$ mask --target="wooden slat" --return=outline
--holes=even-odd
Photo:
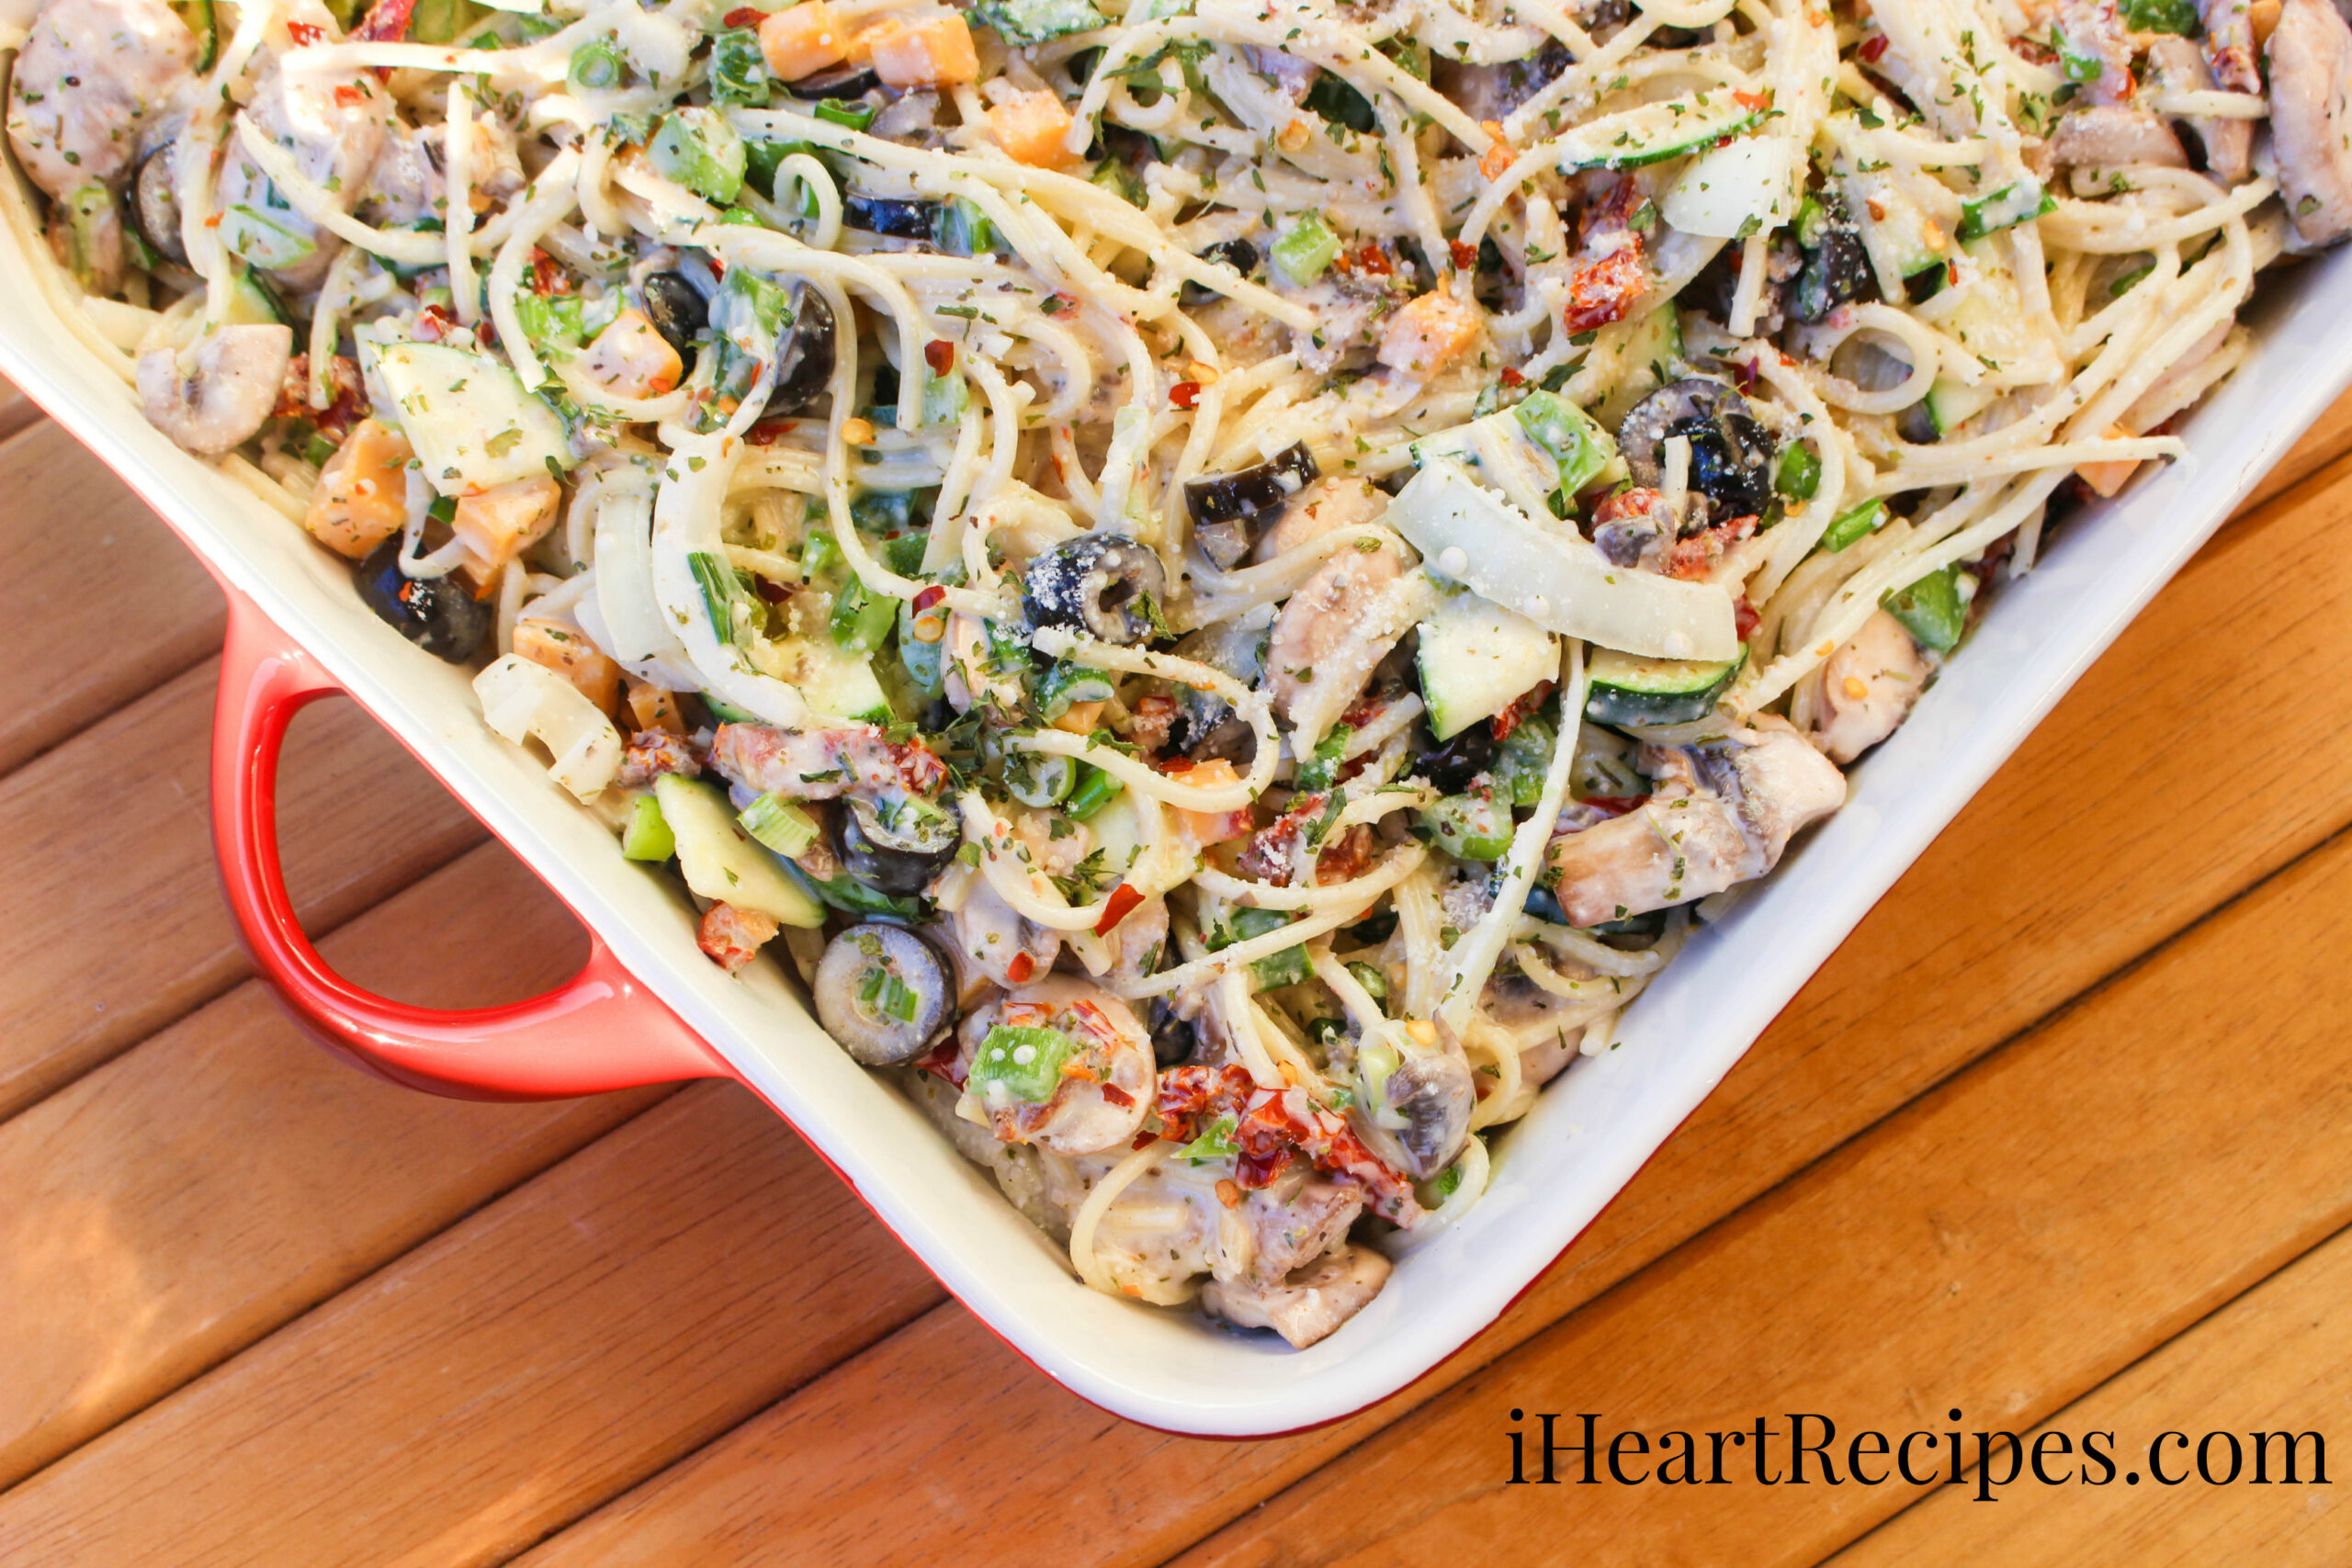
[[[0,1343],[11,1347],[0,1382],[0,1489],[146,1404],[651,1103],[648,1092],[531,1107],[468,1103],[415,1093],[359,1072],[310,1043],[261,984],[251,981],[0,1126]],[[498,845],[481,847],[345,927],[322,944],[328,959],[356,981],[429,1005],[472,1006],[513,999],[556,983],[585,956],[586,940],[567,910]]]
[[[0,819],[13,826],[0,854],[0,1116],[18,1109],[225,989],[248,970],[219,890],[205,803],[215,664],[209,660],[0,780]],[[311,709],[295,722],[280,788],[283,849],[299,907],[312,931],[336,925],[481,840],[481,827],[363,713],[339,701]]]
[[[0,445],[0,495],[7,498],[10,525],[0,529],[0,661],[13,672],[15,694],[0,720],[0,772],[5,772],[219,649],[224,623],[220,591],[188,551],[118,479],[60,427],[43,422]]]
[[[2137,624],[1840,951],[1713,1097],[1520,1306],[1432,1378],[1433,1387],[1466,1373],[1815,1158],[2352,819],[2352,692],[2282,686],[2278,668],[2332,667],[2346,656],[2339,604],[2352,592],[2352,564],[2329,544],[2352,505],[2352,483],[2274,507],[2230,531]],[[1351,1422],[1297,1439],[1247,1445],[1189,1443],[1119,1425],[1026,1377],[955,1312],[843,1370],[610,1510],[616,1524],[570,1531],[544,1551],[548,1562],[596,1562],[625,1536],[675,1544],[716,1536],[806,1542],[824,1535],[831,1512],[887,1508],[893,1531],[840,1562],[946,1557],[973,1517],[1049,1517],[1073,1557],[1148,1562],[1258,1502],[1430,1393],[1425,1387]],[[784,1438],[811,1411],[902,1406],[896,1389],[941,1388],[936,1404],[899,1418],[889,1462],[859,1475],[816,1463]],[[1121,1507],[1066,1520],[1057,1501],[1079,1464],[1090,1474],[1148,1478]],[[974,1456],[964,1433],[977,1424],[1022,1430],[1027,1460]],[[909,1466],[926,1477],[920,1499],[888,1490]],[[2282,558],[2302,562],[2303,581],[2276,570]]]
[[[4,438],[39,420],[41,416],[40,409],[22,394],[20,390],[4,378],[0,378],[0,438]]]
[[[0,1562],[74,1563],[367,1564],[449,1568],[502,1559],[935,1303],[938,1288],[767,1110],[733,1085],[687,1089],[199,1381],[0,1496]]]
[[[2028,1455],[2046,1430],[2065,1434],[2075,1459],[2064,1459],[2051,1442],[2045,1471],[2053,1477],[2082,1474],[2081,1438],[2088,1432],[2109,1432],[2118,1472],[2107,1484],[2038,1485],[2030,1475],[1998,1491],[1999,1506],[1975,1506],[1973,1488],[1937,1490],[1834,1558],[1835,1568],[1935,1562],[2065,1566],[2094,1562],[2260,1562],[2277,1568],[2336,1568],[2352,1558],[2352,1515],[2335,1501],[2347,1459],[2341,1414],[2352,1405],[2352,1320],[2340,1308],[2352,1291],[2352,1236],[2339,1235],[2063,1411],[2024,1439]],[[2148,1443],[2175,1431],[2197,1443],[2215,1430],[2232,1433],[2242,1446],[2243,1471],[2234,1484],[2207,1485],[2195,1472],[2195,1450],[2167,1442],[2161,1456],[2165,1474],[2188,1478],[2178,1487],[2155,1484],[2146,1461]],[[2314,1484],[2314,1450],[2301,1443],[2294,1484],[2290,1484],[2278,1439],[2267,1444],[2262,1471],[2256,1471],[2253,1434],[2320,1432],[2333,1447],[2326,1454],[2328,1485]],[[2209,1453],[2215,1478],[2229,1474],[2228,1445],[2215,1440]],[[2007,1461],[1996,1451],[1993,1474],[2004,1472]]]
[[[1721,1487],[1575,1486],[1572,1506],[1512,1485],[1503,1439],[1511,1409],[1602,1413],[1611,1430],[1725,1430],[1791,1412],[1829,1412],[1843,1431],[1905,1432],[1951,1427],[2025,1429],[2352,1221],[2352,1126],[2341,1111],[2352,1051],[2352,936],[2337,918],[2352,898],[2352,837],[2339,838],[2112,984],[1365,1446],[1182,1560],[1194,1566],[1453,1562],[1505,1550],[1540,1508],[1548,1549],[1566,1559],[1808,1565],[1924,1493],[1894,1474],[1882,1485],[1761,1484],[1750,1451],[1732,1455],[1747,1480]]]

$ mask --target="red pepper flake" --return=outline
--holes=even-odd
[[[944,377],[954,368],[956,358],[956,347],[952,342],[942,339],[934,339],[925,344],[923,352],[925,363],[934,376]]]
[[[1104,1100],[1122,1109],[1133,1108],[1135,1101],[1133,1095],[1114,1085],[1106,1083],[1101,1087],[1100,1093]]]
[[[1753,357],[1733,362],[1736,384],[1743,394],[1752,394],[1760,380],[1758,368]]]
[[[1393,265],[1387,254],[1377,245],[1368,243],[1360,249],[1356,257],[1357,264],[1363,272],[1372,276],[1387,276],[1393,271]]]
[[[216,229],[220,225],[223,214],[216,212],[206,218],[203,221],[203,226],[209,229]]]
[[[1144,901],[1141,892],[1123,881],[1107,897],[1103,913],[1094,929],[1094,935],[1104,938],[1130,913]]]
[[[1007,976],[1014,985],[1025,984],[1035,972],[1035,962],[1032,954],[1024,952],[1014,955],[1007,964]]]
[[[1645,795],[1635,797],[1619,797],[1595,796],[1586,797],[1578,803],[1614,818],[1627,814],[1644,805],[1650,796]]]
[[[1751,637],[1760,624],[1760,614],[1743,593],[1735,602],[1736,635],[1744,643]]]
[[[754,6],[743,6],[729,11],[723,18],[725,26],[729,28],[757,28],[768,14]]]
[[[1137,1134],[1131,1145],[1131,1150],[1138,1152],[1150,1146],[1159,1140],[1159,1134],[1147,1130]]]
[[[1526,380],[1524,375],[1513,367],[1506,366],[1501,369],[1499,378],[1503,386],[1515,388],[1524,384]]]
[[[1170,395],[1171,404],[1179,409],[1189,410],[1193,409],[1202,389],[1198,382],[1189,380],[1176,383],[1171,389]]]
[[[356,86],[349,85],[339,85],[334,88],[333,95],[337,107],[345,109],[356,108],[364,101],[362,94]]]
[[[1770,107],[1771,100],[1768,95],[1746,91],[1736,91],[1731,96],[1736,104],[1753,112],[1761,113]]]
[[[324,36],[324,28],[317,25],[300,21],[289,21],[287,26],[289,38],[298,48],[307,48],[320,41]],[[341,88],[337,93],[339,102]]]
[[[1476,248],[1459,240],[1449,241],[1449,254],[1453,265],[1457,270],[1470,270],[1476,265],[1478,253]]]
[[[1161,760],[1156,766],[1164,774],[1180,774],[1190,772],[1197,765],[1194,760],[1187,756],[1176,755]]]
[[[762,419],[744,434],[747,443],[752,445],[772,445],[796,428],[797,421],[787,417],[777,416]]]
[[[1861,60],[1873,64],[1879,62],[1885,54],[1889,42],[1887,36],[1882,33],[1868,38],[1860,44],[1858,52]]]
[[[535,247],[532,254],[532,285],[535,292],[541,296],[570,291],[569,280],[562,273],[559,263],[542,249]]]
[[[945,600],[945,590],[944,586],[933,584],[922,589],[912,601],[914,613],[919,615],[931,611]]]

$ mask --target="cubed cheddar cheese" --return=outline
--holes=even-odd
[[[639,400],[657,397],[675,388],[684,372],[679,355],[643,314],[632,308],[625,310],[597,335],[582,359],[582,373],[592,381],[620,397]]]
[[[2140,467],[2140,460],[2127,458],[2080,464],[2075,471],[2094,491],[2103,498],[2110,498],[2119,493]],[[2112,425],[2105,433],[2105,439],[2130,439],[2132,433],[2119,425]]]
[[[553,525],[560,510],[561,488],[551,476],[540,475],[479,491],[458,499],[451,523],[452,533],[465,547],[468,567],[478,581],[486,582],[510,561],[545,536]]]
[[[560,622],[525,617],[515,625],[513,650],[515,655],[557,672],[591,701],[602,713],[612,714],[618,700],[622,671],[616,663],[603,654],[576,628]]]
[[[1252,811],[1246,806],[1228,811],[1196,811],[1179,808],[1175,813],[1182,832],[1189,840],[1194,852],[1247,836],[1256,829]],[[1229,761],[1221,758],[1203,762],[1173,778],[1179,783],[1208,789],[1239,783],[1239,776]]]
[[[1067,167],[1077,160],[1063,141],[1072,124],[1072,118],[1057,96],[1048,90],[1017,93],[987,110],[989,128],[996,143],[1015,161],[1036,167],[1056,169]]]
[[[769,70],[781,80],[793,82],[844,62],[849,54],[844,29],[837,24],[824,0],[799,0],[799,4],[764,17],[758,28],[759,42]]]
[[[896,87],[940,86],[977,81],[979,67],[969,28],[962,17],[953,13],[881,27],[860,35],[857,42],[870,53],[872,66],[883,84]]]
[[[360,559],[401,529],[406,519],[406,467],[414,457],[407,439],[398,431],[368,418],[356,427],[325,463],[303,519],[305,528],[322,544],[347,557]]]
[[[1480,316],[1476,310],[1441,288],[1417,297],[1403,306],[1384,333],[1378,355],[1383,364],[1414,376],[1428,377],[1441,369],[1474,342],[1480,329]]]
[[[631,675],[624,676],[627,702],[635,728],[640,731],[656,730],[684,736],[684,728],[674,693]]]

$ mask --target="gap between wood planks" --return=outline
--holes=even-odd
[[[385,1270],[375,1284],[350,1292],[71,1457],[0,1503],[0,1519],[24,1526],[41,1514],[53,1525],[73,1513],[69,1500],[101,1489],[169,1535],[175,1556],[190,1557],[205,1540],[171,1505],[204,1486],[204,1458],[218,1451],[213,1415],[233,1416],[246,1400],[284,1415],[287,1401],[310,1414],[308,1426],[249,1434],[241,1443],[240,1493],[259,1505],[265,1489],[272,1499],[267,1519],[310,1518],[324,1529],[368,1517],[371,1540],[390,1552],[402,1543],[422,1561],[490,1560],[562,1523],[684,1450],[692,1434],[715,1435],[811,1373],[809,1360],[784,1352],[758,1333],[776,1297],[788,1299],[800,1280],[792,1272],[759,1274],[762,1288],[730,1303],[716,1345],[683,1337],[666,1321],[636,1325],[647,1337],[576,1342],[550,1359],[543,1351],[581,1314],[577,1280],[583,1271],[632,1302],[674,1294],[685,1276],[665,1277],[667,1260],[617,1247],[571,1258],[576,1235],[561,1220],[596,1181],[612,1179],[611,1165],[597,1156],[598,1145]],[[1984,836],[1986,814],[2026,807],[2055,817],[2062,833],[2078,826],[2041,783],[2069,763],[2129,762],[2129,750],[2112,739],[2136,716],[2143,725],[2186,717],[2195,734],[2196,706],[2135,689],[2129,671],[2149,650],[2136,642],[2125,647],[2070,702],[2109,719],[2086,744],[2074,741],[2080,724],[2045,727],[2054,739],[2030,750],[1882,911],[1813,987],[1807,999],[1758,1048],[1752,1070],[1726,1084],[1703,1117],[1670,1146],[1679,1164],[1662,1159],[1611,1216],[1636,1213],[1646,1199],[1651,1213],[1611,1236],[1597,1232],[1565,1272],[1574,1284],[1540,1290],[1535,1310],[1557,1313],[1638,1264],[1739,1200],[1737,1182],[1704,1187],[1697,1218],[1647,1196],[1672,1188],[1675,1175],[1712,1160],[1726,1145],[1762,1150],[1766,1166],[1816,1157],[1823,1140],[1845,1137],[1872,1108],[1898,1102],[1990,1043],[1998,1010],[1940,1022],[1944,1038],[1901,1062],[1891,1081],[1883,1060],[1858,1051],[1849,1012],[1867,1018],[1908,1018],[1885,982],[1932,968],[1939,953],[1905,948],[1901,917],[1905,910],[1933,915],[1968,898],[1972,884],[1950,863]],[[715,1472],[723,1489],[722,1522],[741,1530],[780,1529],[762,1506],[790,1504],[759,1467],[740,1464],[749,1445],[784,1422],[804,1440],[814,1419],[834,1414],[856,1429],[871,1428],[878,1399],[904,1400],[934,1389],[942,1400],[936,1421],[909,1420],[913,1463],[927,1478],[922,1495],[938,1507],[965,1494],[971,1517],[1054,1519],[1062,1479],[1080,1445],[1111,1469],[1138,1467],[1167,1483],[1132,1516],[1138,1531],[1124,1542],[1148,1549],[1155,1538],[1177,1545],[1215,1518],[1150,1517],[1170,1498],[1215,1497],[1214,1485],[1264,1455],[1279,1461],[1238,1479],[1257,1491],[1302,1461],[1300,1446],[1261,1445],[1254,1450],[1158,1439],[1080,1408],[995,1348],[957,1314],[933,1313],[859,1359],[841,1364],[798,1398],[786,1402],[610,1514],[660,1537],[664,1520],[675,1525],[685,1495],[708,1502]],[[386,1344],[415,1344],[432,1321],[455,1331],[433,1312],[454,1265],[441,1250],[445,1244],[467,1261],[474,1289],[498,1289],[517,1270],[537,1283],[499,1317],[497,1333],[467,1324],[532,1364],[529,1372],[489,1380],[505,1411],[484,1409],[480,1390],[464,1378],[483,1376],[481,1348],[460,1340],[456,1348],[474,1354],[456,1379],[434,1379],[422,1396],[404,1401],[380,1392],[395,1384],[400,1368],[382,1361]],[[2205,639],[2243,647],[2252,626],[2279,619],[2288,607],[2255,567],[2266,551],[2292,558],[2304,528],[2316,527],[2309,504],[2296,504],[2238,532],[2260,537],[2224,542],[2211,557],[2227,592],[2201,590],[2222,600],[2217,628],[2205,599],[2189,592],[2162,601],[2134,635],[2159,650]],[[2137,919],[2069,954],[2064,973],[2018,976],[2028,1000],[2052,993],[2062,998],[2100,971],[2085,965],[2120,951],[2127,957],[2163,928],[2196,918],[2199,899],[2218,888],[2222,898],[2244,883],[2207,868],[2209,874],[2176,878],[2143,900],[2131,877],[2075,886],[2042,919],[2080,919],[2067,912],[2120,900]],[[653,1183],[648,1190],[598,1200],[646,1225],[695,1197],[679,1187],[746,1179],[734,1164],[714,1173],[697,1154],[710,1124],[666,1106],[631,1143],[633,1170]],[[618,1380],[639,1398],[646,1365],[667,1370],[672,1395],[658,1419],[641,1432],[615,1423],[590,1438],[574,1438],[565,1424],[579,1413],[563,1403],[574,1383]],[[900,1500],[879,1521],[849,1519],[842,1551],[881,1549],[899,1560],[943,1527],[955,1539],[952,1521]],[[827,1266],[912,1269],[894,1244],[853,1213],[824,1231],[816,1256]],[[1043,1466],[978,1475],[971,1470],[972,1421],[994,1427],[1009,1416],[1024,1424]],[[2000,899],[1978,898],[1988,917],[1941,943],[1968,963],[2000,962],[2010,948],[2031,943],[2030,920],[2002,919]],[[917,1271],[914,1285],[862,1294],[847,1348],[919,1314],[938,1296]],[[318,1496],[309,1457],[325,1447],[346,1450],[360,1437],[381,1459],[353,1470],[368,1477],[364,1497]],[[417,1450],[433,1417],[446,1407],[469,1411],[460,1453],[469,1485],[490,1489],[469,1504],[442,1488],[447,1477],[431,1467],[435,1455],[447,1461],[444,1435],[435,1433],[430,1450]],[[2200,755],[2151,770],[2123,768],[2141,795],[2134,815],[2158,810],[2212,761]],[[2283,631],[2290,641],[2345,586],[2325,577],[2298,583],[2289,602],[2308,604]],[[2278,821],[2242,813],[2219,824],[2218,837],[2245,853],[2278,835]],[[2290,840],[2346,803],[2329,799],[2285,827]],[[280,1537],[272,1542],[295,1560],[318,1561],[319,1542]],[[425,1461],[411,1489],[387,1498],[379,1477],[393,1471],[406,1476]],[[554,1430],[567,1445],[565,1461],[552,1476],[540,1444]],[[612,1532],[594,1527],[548,1549],[560,1557]],[[363,1409],[344,1408],[355,1379],[374,1392]],[[245,1549],[256,1547],[254,1516],[243,1517]],[[1216,1498],[1221,1510],[1247,1505],[1247,1495]],[[2293,650],[2274,638],[2265,656],[2282,659]],[[780,1130],[754,1116],[779,1145],[790,1145]],[[1204,1450],[1221,1461],[1204,1469],[1193,1457]],[[1743,1122],[1771,1122],[1774,1139]],[[2275,815],[2278,799],[2256,796],[2264,810]],[[1770,1103],[1795,1087],[1795,1104]],[[698,1107],[711,1091],[695,1091],[685,1100]],[[795,1244],[805,1258],[811,1244],[805,1235]],[[358,1433],[345,1431],[336,1421],[359,1422]],[[1803,1053],[1786,1061],[1792,1038]],[[836,1190],[820,1175],[815,1190]],[[1523,1336],[1534,1324],[1504,1331]],[[1860,966],[1860,982],[1844,972]]]

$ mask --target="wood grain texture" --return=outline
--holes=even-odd
[[[2352,394],[2347,394],[2330,406],[2270,472],[2259,480],[2240,510],[2242,515],[2290,491],[2324,468],[2352,451]]]
[[[2352,691],[2287,690],[2267,676],[2283,658],[2340,663],[2351,640],[2336,608],[2352,591],[2352,562],[2317,547],[2352,507],[2352,483],[2271,507],[2231,531],[2147,612],[1864,923],[1701,1110],[1519,1307],[1434,1376],[1433,1387],[1465,1374],[1791,1174],[2352,819]],[[1128,1506],[1057,1527],[1079,1557],[1151,1562],[1247,1509],[1430,1394],[1423,1387],[1349,1423],[1299,1438],[1249,1446],[1189,1442],[1116,1424],[1054,1390],[1021,1401],[1019,1420],[1035,1459],[978,1463],[956,1434],[1005,1397],[1000,1366],[1012,1364],[975,1325],[924,1326],[926,1355],[894,1346],[847,1368],[612,1509],[614,1520],[548,1549],[548,1561],[589,1563],[638,1532],[684,1551],[706,1539],[776,1540],[775,1562],[828,1529],[820,1506],[888,1510],[898,1530],[843,1561],[917,1560],[966,1548],[969,1519],[986,1513],[1051,1518],[1070,1464],[1152,1479]],[[906,1461],[927,1476],[920,1500],[827,1472],[816,1486],[789,1439],[804,1404],[876,1404],[907,1382],[955,1388],[960,1368],[975,1367],[968,1395],[897,1427],[897,1443],[926,1432],[935,1442]]]
[[[0,377],[0,440],[42,418],[41,411],[11,382]]]
[[[0,496],[37,509],[40,524],[0,528],[0,660],[16,677],[16,695],[0,718],[0,772],[5,772],[218,651],[224,626],[224,605],[218,587],[185,547],[113,474],[60,427],[42,422],[0,444]],[[7,428],[8,410],[0,406],[0,431]]]
[[[2352,1221],[2352,938],[2334,918],[2352,898],[2352,838],[2344,838],[2257,889],[2132,971],[1465,1383],[1184,1560],[1201,1565],[1428,1563],[1520,1560],[1532,1530],[1556,1558],[1677,1563],[1811,1564],[1922,1493],[1893,1474],[1881,1485],[1786,1484],[1789,1469],[1734,1450],[1728,1485],[1636,1486],[1510,1486],[1510,1410],[1602,1413],[1609,1431],[1725,1430],[1787,1412],[1833,1412],[1843,1429],[2027,1428]]]
[[[498,1561],[676,1458],[938,1302],[938,1287],[765,1107],[733,1085],[686,1089],[211,1373],[0,1496],[0,1561],[68,1564],[397,1565],[440,1568]]]
[[[0,1380],[0,1489],[130,1415],[653,1102],[658,1090],[536,1106],[477,1104],[415,1093],[359,1072],[311,1043],[262,984],[251,980],[0,1126],[0,1336],[12,1371]],[[557,983],[584,958],[587,942],[569,912],[499,845],[483,846],[342,928],[322,944],[327,958],[356,981],[436,1005],[473,1006],[514,999]]]
[[[0,779],[0,819],[18,826],[0,851],[0,1116],[23,1107],[224,990],[249,971],[217,884],[206,798],[215,662],[205,662]],[[281,842],[298,907],[312,931],[335,926],[483,839],[480,826],[361,710],[337,701],[306,710],[290,735],[280,787]]]
[[[2038,1486],[2029,1476],[1997,1490],[1997,1506],[1973,1503],[1974,1488],[1936,1490],[1831,1560],[1836,1568],[1969,1562],[2018,1568],[2106,1562],[2169,1568],[2226,1562],[2261,1562],[2271,1568],[2337,1568],[2352,1557],[2352,1513],[2338,1498],[2348,1459],[2342,1442],[2352,1413],[2352,1322],[2340,1308],[2352,1291],[2352,1236],[2338,1235],[2023,1436],[2028,1456],[2047,1432],[2063,1433],[2076,1454],[2086,1433],[2109,1432],[2120,1471],[2103,1485]],[[2149,1443],[2176,1432],[2200,1447],[2214,1430],[2235,1438],[2243,1469],[2234,1483],[2209,1485],[2195,1472],[2195,1450],[2166,1441],[2161,1458],[2166,1474],[2186,1478],[2177,1487],[2154,1484],[2146,1461]],[[2321,1432],[2337,1446],[2324,1451],[2326,1485],[2317,1484],[2313,1448],[2301,1441],[2291,1484],[2280,1438],[2266,1442],[2257,1469],[2256,1434]],[[2045,1452],[2049,1475],[2082,1474],[2085,1462],[2062,1458],[2054,1441]],[[2231,1474],[2229,1447],[2216,1439],[2208,1452],[2215,1478]],[[2007,1457],[1996,1449],[1993,1474],[2004,1473]],[[2137,1487],[2123,1481],[2124,1466],[2142,1475]]]

